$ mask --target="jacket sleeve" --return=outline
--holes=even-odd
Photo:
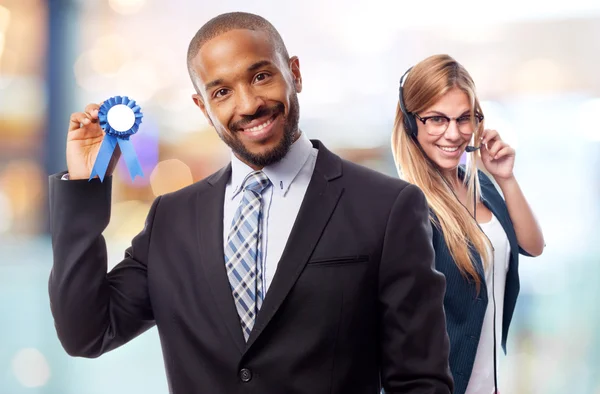
[[[453,390],[453,381],[449,366],[449,339],[447,334],[443,302],[445,290],[445,277],[434,268],[434,251],[432,243],[432,233],[428,205],[422,191],[414,185],[407,185],[399,194],[391,211],[387,225],[381,260],[379,286],[382,384],[386,393],[419,394],[450,394]]]
[[[106,178],[103,183],[98,180],[61,180],[62,173],[49,177],[50,226],[53,252],[53,264],[49,278],[49,288],[50,306],[59,340],[68,355],[93,358],[118,347],[144,332],[155,324],[148,292],[147,273],[148,254],[154,218],[161,198],[156,199],[152,205],[143,230],[133,240],[122,261],[107,274],[107,249],[102,233],[108,225],[110,217],[112,178]]]

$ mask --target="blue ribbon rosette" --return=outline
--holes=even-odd
[[[105,101],[99,109],[98,116],[100,127],[104,130],[105,134],[90,176],[90,180],[97,176],[103,181],[114,151],[117,145],[119,146],[133,182],[137,175],[143,177],[143,172],[138,160],[135,150],[129,138],[137,132],[142,121],[143,115],[140,108],[133,99],[132,101],[127,97],[115,96]]]

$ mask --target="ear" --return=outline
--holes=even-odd
[[[289,63],[290,70],[292,74],[294,84],[296,88],[297,93],[300,93],[302,90],[302,78],[300,70],[300,65],[299,60],[297,56],[294,56],[290,58]]]
[[[200,108],[207,120],[209,121],[210,125],[214,127],[214,125],[208,113],[207,109],[205,105],[204,100],[200,94],[194,94],[193,93],[192,98],[196,106]]]

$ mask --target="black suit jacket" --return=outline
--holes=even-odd
[[[248,342],[244,341],[224,265],[223,219],[224,191],[231,172],[230,165],[206,179],[178,191],[155,199],[142,232],[134,238],[122,262],[107,274],[106,246],[101,234],[110,220],[111,181],[60,181],[60,173],[50,177],[51,225],[54,263],[49,282],[51,306],[59,339],[69,355],[94,358],[122,345],[156,324],[159,333],[170,390],[177,394],[203,393],[218,394],[252,393],[263,394],[379,393],[382,385],[388,393],[450,394],[453,384],[448,365],[449,347],[443,305],[445,278],[434,269],[434,254],[427,202],[419,188],[343,160],[326,149],[320,142],[312,141],[318,152],[316,167],[288,241]]]

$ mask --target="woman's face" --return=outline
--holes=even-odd
[[[427,156],[443,170],[452,170],[458,167],[462,155],[471,139],[474,129],[470,116],[471,108],[469,97],[465,92],[455,86],[450,90],[438,101],[424,111],[418,113],[416,121],[418,128],[417,139]],[[452,119],[449,123],[443,117]],[[420,119],[425,119],[425,125]]]

